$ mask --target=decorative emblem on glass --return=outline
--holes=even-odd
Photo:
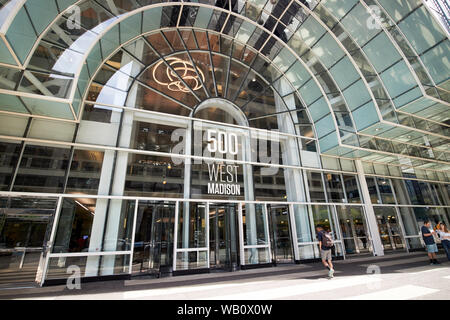
[[[153,69],[153,79],[159,84],[165,86],[172,91],[189,92],[188,84],[194,92],[200,89],[205,80],[205,77],[202,71],[197,66],[198,74],[196,71],[193,64],[189,61],[184,60],[174,57],[169,57],[165,59],[171,68],[168,67],[162,60],[155,65]],[[163,70],[165,67],[165,72],[159,72],[159,70]]]

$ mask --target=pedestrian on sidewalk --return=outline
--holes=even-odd
[[[329,270],[328,273],[328,277],[333,279],[334,275],[334,268],[332,262],[332,255],[331,250],[334,245],[332,237],[330,233],[325,230],[324,230],[323,226],[319,225],[316,227],[318,242],[319,240],[319,245],[321,258],[323,265]]]
[[[441,222],[440,221],[436,227],[436,231],[440,238],[442,246],[443,246],[447,256],[447,258],[450,262],[450,235],[449,231],[446,226],[445,223]]]
[[[431,222],[428,220],[424,220],[424,224],[421,228],[421,232],[423,240],[426,246],[427,253],[430,260],[430,264],[432,265],[441,264],[437,261],[436,257],[436,253],[438,252],[438,249],[433,236],[434,231],[431,227]]]

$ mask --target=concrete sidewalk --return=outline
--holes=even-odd
[[[415,299],[422,297],[436,299],[450,299],[450,264],[444,255],[437,256],[442,264],[438,266],[430,266],[425,252],[413,253],[390,253],[382,257],[364,256],[335,262],[335,279],[327,280],[326,271],[320,263],[281,266],[232,272],[201,274],[153,279],[142,277],[129,280],[82,283],[81,290],[70,290],[63,285],[40,288],[25,288],[0,290],[0,299],[117,299],[218,299],[222,300],[237,299],[323,299],[328,293],[332,298],[365,299],[374,299],[380,291],[382,296]],[[372,274],[375,270],[381,274]]]

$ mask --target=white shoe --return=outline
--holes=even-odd
[[[328,277],[333,278],[334,276],[334,269],[330,269],[330,271],[328,273]]]

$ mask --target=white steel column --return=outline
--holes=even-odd
[[[179,215],[179,201],[177,201],[175,205],[175,214],[174,229],[174,233],[173,252],[173,271],[177,271],[177,255],[178,239]]]
[[[257,204],[243,204],[245,207],[245,217],[246,239],[243,239],[242,238],[243,244],[247,241],[247,245],[257,245],[257,236],[256,213],[256,208]],[[254,193],[253,170],[252,165],[247,164],[242,165],[243,169],[245,194],[245,201],[251,201],[255,200]],[[243,137],[242,142],[242,160],[251,161],[252,157],[252,133],[250,130],[249,134],[249,138]],[[250,249],[246,249],[251,252],[249,255],[249,264],[258,264],[259,262],[258,251],[255,247]],[[242,210],[241,213],[241,218],[242,228],[243,226]],[[244,261],[243,266],[245,263],[245,259]]]
[[[103,251],[117,251],[117,243],[122,216],[122,211],[126,209],[124,200],[110,200],[106,227],[103,246]],[[126,178],[129,153],[123,152],[117,152],[116,163],[112,188],[112,195],[123,195]],[[132,134],[133,120],[133,113],[129,112],[124,112],[123,117],[121,135],[119,145],[122,147],[129,147]],[[116,259],[116,256],[104,256],[100,275],[112,275],[114,272],[114,267]]]
[[[367,224],[371,239],[372,239],[373,253],[376,256],[384,256],[384,251],[375,214],[368,189],[368,188],[364,173],[362,163],[360,160],[355,160],[356,169],[357,169],[359,184],[360,182],[361,191],[364,203]]]
[[[117,251],[117,240],[120,227],[120,221],[122,214],[122,200],[115,200],[99,199],[97,202],[91,234],[89,252],[110,251]],[[119,151],[106,151],[104,157],[98,195],[108,195],[110,191],[112,195],[121,196],[123,194],[126,177],[128,158],[128,153]],[[117,72],[109,81],[113,87],[119,90],[103,89],[97,100],[103,102],[112,102],[117,105],[125,105],[133,109],[136,99],[136,89],[132,90],[128,93],[128,100],[126,93],[131,78],[127,75],[137,73],[140,69],[140,65],[135,63],[129,56],[123,55],[121,72]],[[107,128],[112,137],[118,137],[118,146],[124,148],[129,148],[131,140],[133,127],[134,112],[128,110],[116,109],[112,109],[111,120],[111,125]],[[110,275],[114,274],[114,266],[116,259],[115,255],[102,257],[102,265],[100,268],[100,256],[89,256],[87,262],[85,276]],[[136,42],[136,54],[143,52],[143,43]],[[95,136],[90,139],[96,140]]]
[[[186,156],[192,155],[192,144],[194,141],[194,155],[197,156],[202,155],[202,123],[197,123],[201,126],[196,130],[194,121],[189,121],[184,139],[185,147],[184,146]],[[189,248],[189,231],[190,209],[190,202],[184,201],[181,208],[183,216],[182,221],[183,223],[181,227],[182,229],[182,244],[181,248]],[[192,161],[194,164],[201,165],[203,160],[194,160],[193,162],[191,158],[185,158],[184,161],[184,199],[190,199],[191,195],[191,179]],[[187,261],[188,252],[183,252],[183,261]]]
[[[91,232],[88,252],[99,252],[101,251],[106,215],[107,211],[108,199],[97,199],[94,217]],[[108,195],[109,193],[110,184],[113,168],[114,151],[110,150],[105,150],[104,159],[101,172],[98,193],[98,195]],[[99,260],[99,256],[89,256],[86,263],[85,276],[98,276]]]
[[[133,259],[134,250],[135,240],[136,227],[138,210],[139,204],[139,200],[135,200],[135,205],[133,217],[132,231],[131,244],[131,249],[130,247],[131,252],[130,259],[129,267],[129,271],[130,275],[132,273]]]
[[[271,248],[271,240],[269,224],[269,217],[268,208],[267,204],[263,204],[265,205],[262,205],[263,210],[263,214],[265,221],[265,232],[268,243],[269,255],[269,263],[272,263],[276,257],[273,257],[272,254],[272,250],[274,250],[274,248]]]
[[[241,266],[244,265],[245,265],[245,259],[244,255],[245,253],[244,246],[243,227],[243,223],[242,208],[243,204],[241,203],[239,203],[238,208],[238,220],[239,240],[240,262]]]
[[[294,254],[294,259],[295,261],[299,261],[300,259],[297,230],[295,221],[294,206],[293,204],[289,204],[288,209],[289,207],[290,226],[289,225],[291,232],[292,238],[292,242]]]
[[[294,254],[294,259],[298,261],[314,255],[312,246],[299,246],[298,233],[303,234],[311,234],[311,230],[309,230],[308,211],[307,206],[296,205],[291,207],[290,214],[293,214],[290,221],[296,231],[293,235],[293,242],[295,247]],[[303,184],[304,175],[302,170],[290,169],[282,169],[284,173],[287,201],[296,201],[307,202],[307,184]],[[281,148],[283,164],[294,165],[301,166],[300,151],[297,138],[279,136],[278,140]],[[292,119],[288,113],[282,113],[277,116],[278,127],[280,131],[285,133],[296,134],[295,128],[293,124]],[[276,86],[279,93],[282,95],[289,93],[289,85],[280,80]],[[277,112],[281,112],[286,111],[284,101],[277,95],[275,95],[275,103]],[[291,110],[296,110],[295,98],[292,96],[284,99],[286,106]]]
[[[205,219],[206,223],[205,227],[206,231],[206,238],[207,256],[207,268],[210,268],[210,232],[209,211],[209,206],[210,202],[208,200],[205,205]],[[200,252],[197,253],[197,258],[199,259]]]

